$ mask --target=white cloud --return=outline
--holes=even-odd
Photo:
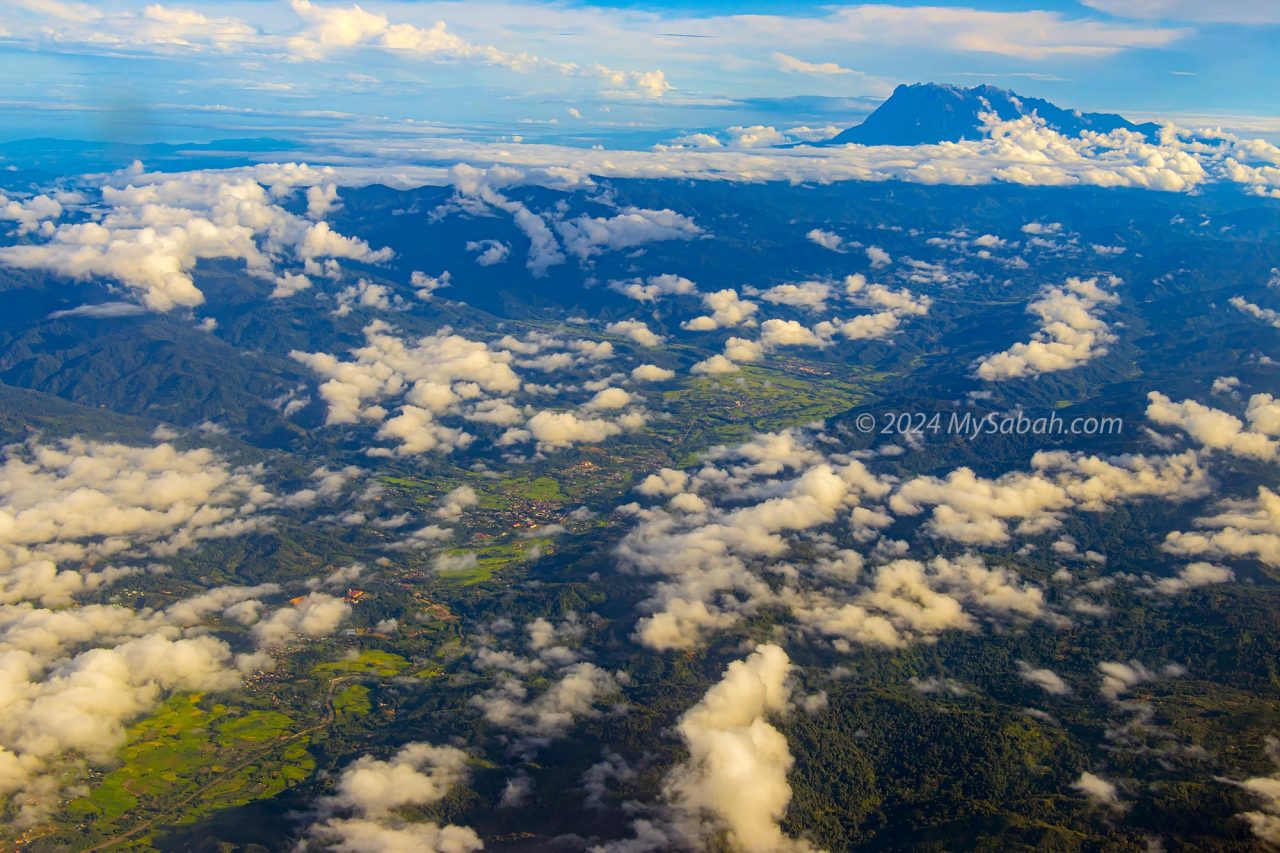
[[[735,290],[726,288],[715,292],[702,294],[703,304],[713,313],[693,318],[681,325],[688,331],[708,331],[727,326],[737,326],[754,323],[752,317],[758,310],[758,304],[742,299]]]
[[[624,336],[643,347],[654,348],[659,347],[665,339],[650,330],[644,322],[637,320],[627,320],[608,323],[605,328],[605,332]]]
[[[729,139],[728,145],[733,148],[743,149],[769,147],[784,144],[790,141],[786,135],[771,126],[755,125],[751,126],[733,126],[726,129]]]
[[[425,743],[407,743],[386,761],[364,755],[346,767],[335,784],[335,792],[316,804],[323,819],[308,828],[306,834],[311,840],[330,848],[357,853],[466,853],[482,849],[483,843],[474,831],[466,827],[425,822],[411,822],[398,815],[398,810],[411,806],[431,806],[443,799],[450,790],[468,778],[468,754],[454,747],[438,747]]]
[[[930,504],[934,508],[924,528],[934,535],[970,545],[997,545],[1010,541],[1009,523],[1017,522],[1016,533],[1027,535],[1046,532],[1059,526],[1062,513],[1069,510],[1102,511],[1118,502],[1149,497],[1183,500],[1206,493],[1207,479],[1194,452],[1164,457],[1124,456],[1106,458],[1057,451],[1034,454],[1031,472],[1012,471],[993,479],[980,478],[967,468],[954,469],[943,478],[928,476],[912,478],[898,487],[889,502],[891,508],[901,515],[918,515]]]
[[[17,235],[25,235],[37,230],[43,221],[60,219],[64,211],[63,205],[56,199],[46,194],[39,194],[28,198],[12,199],[0,192],[0,220],[12,221],[17,223],[16,231]]]
[[[199,305],[205,300],[191,276],[199,260],[223,258],[243,261],[251,274],[268,279],[277,279],[276,267],[287,255],[304,268],[322,258],[347,259],[376,264],[390,259],[390,250],[372,250],[366,242],[338,234],[325,222],[311,222],[276,205],[265,186],[247,177],[210,171],[159,175],[129,173],[126,187],[104,186],[100,193],[107,212],[93,221],[59,224],[44,233],[45,241],[0,248],[0,263],[22,268],[43,269],[80,280],[98,276],[116,279],[135,292],[147,307],[158,312]],[[275,295],[284,296],[305,288],[304,278],[279,278]],[[328,169],[306,177],[328,176]]]
[[[50,319],[69,317],[88,317],[106,319],[140,315],[148,313],[146,309],[134,303],[126,302],[105,302],[78,306],[74,308],[55,311],[48,315]]]
[[[1018,661],[1020,675],[1024,680],[1040,688],[1050,695],[1061,696],[1071,693],[1071,688],[1058,674],[1047,668],[1035,668],[1023,661]]]
[[[280,645],[303,637],[315,638],[331,635],[351,613],[351,606],[342,599],[319,592],[312,592],[286,607],[278,609],[252,626],[252,633],[257,643],[262,646]]]
[[[720,375],[738,372],[740,366],[722,354],[716,354],[693,364],[690,369],[693,374]]]
[[[859,553],[819,544],[801,560],[792,549],[797,542],[822,543],[846,529],[850,535],[884,526],[875,507],[892,491],[892,484],[875,478],[861,462],[845,457],[825,458],[793,432],[762,435],[739,447],[716,450],[694,474],[664,470],[641,482],[640,493],[653,497],[673,496],[665,508],[629,508],[637,523],[618,545],[623,566],[658,578],[635,631],[638,641],[654,649],[682,649],[697,646],[706,634],[727,628],[762,606],[787,609],[802,631],[826,637],[838,647],[858,643],[896,648],[915,641],[930,641],[948,630],[976,630],[984,620],[1029,620],[1048,615],[1043,592],[1005,569],[988,567],[976,554],[922,561],[900,558],[871,569]]]
[[[1237,0],[1233,3],[1213,6],[1190,0],[1082,0],[1084,5],[1117,17],[1133,19],[1152,19],[1241,24],[1271,24],[1280,23],[1280,10],[1269,0]]]
[[[849,340],[872,340],[886,338],[898,330],[904,317],[927,315],[933,300],[927,296],[917,296],[905,289],[896,291],[879,284],[868,284],[863,274],[845,276],[845,295],[855,304],[876,309],[873,313],[861,315],[846,321],[837,318],[830,322],[831,327]]]
[[[891,256],[884,250],[877,246],[867,246],[864,251],[871,265],[871,269],[881,269],[891,264],[892,260]]]
[[[702,229],[689,218],[670,209],[654,210],[633,207],[624,209],[613,217],[593,217],[585,215],[556,222],[555,227],[563,240],[566,250],[581,259],[585,260],[604,251],[614,251],[638,246],[657,241],[693,239],[702,235]]]
[[[623,427],[612,421],[596,418],[582,418],[572,412],[562,412],[540,411],[530,418],[525,425],[528,432],[537,443],[540,449],[559,449],[582,443],[598,443],[623,431]]]
[[[68,603],[75,594],[102,584],[107,576],[90,568],[58,570],[58,562],[91,564],[129,556],[168,556],[205,539],[235,536],[256,529],[265,519],[258,512],[273,498],[259,482],[260,470],[233,467],[208,449],[181,451],[168,444],[140,447],[72,438],[58,444],[30,443],[8,448],[0,476],[0,602],[33,600],[52,605]]]
[[[1182,566],[1174,577],[1161,579],[1153,585],[1153,591],[1165,595],[1176,595],[1190,589],[1234,581],[1234,573],[1226,567],[1208,562],[1199,561]]]
[[[1097,667],[1102,676],[1099,688],[1099,694],[1112,701],[1118,701],[1135,686],[1156,680],[1162,677],[1178,677],[1185,674],[1185,670],[1177,664],[1168,664],[1157,671],[1149,668],[1137,660],[1132,660],[1127,663],[1112,661],[1100,662]]]
[[[1267,393],[1251,396],[1246,414],[1249,426],[1229,413],[1189,400],[1176,403],[1158,392],[1149,392],[1146,416],[1153,423],[1177,428],[1203,447],[1236,455],[1268,461],[1280,457],[1280,444],[1276,440],[1280,435],[1280,402]]]
[[[761,326],[760,344],[768,348],[787,346],[811,346],[818,347],[825,346],[827,341],[797,321],[774,318],[763,322]]]
[[[357,307],[386,312],[404,310],[409,306],[402,297],[392,293],[387,286],[372,283],[365,279],[359,279],[356,284],[345,287],[334,296],[338,306],[332,313],[336,316],[347,316]]]
[[[533,699],[529,699],[529,688],[511,676],[502,677],[495,687],[471,700],[490,724],[525,735],[541,737],[563,737],[577,719],[600,716],[596,704],[619,691],[614,675],[589,662],[571,663],[559,671],[557,679]]]
[[[636,279],[621,281],[611,281],[608,287],[638,301],[652,303],[662,296],[694,294],[697,286],[691,280],[674,274],[661,274],[652,276],[644,280]]]
[[[1053,286],[1043,289],[1037,299],[1029,304],[1027,310],[1039,318],[1041,326],[1028,342],[1019,342],[1002,352],[986,356],[977,363],[977,375],[988,382],[1072,369],[1106,354],[1108,345],[1116,339],[1106,323],[1098,316],[1104,306],[1118,301],[1116,295],[1099,287],[1097,278],[1081,279],[1072,277],[1061,287]],[[1110,283],[1113,288],[1119,281],[1113,278]]]
[[[509,245],[494,239],[486,239],[479,241],[469,241],[464,245],[467,251],[479,253],[475,259],[477,265],[485,267],[496,265],[506,261],[512,249]]]
[[[643,364],[638,366],[631,371],[631,376],[635,381],[646,382],[653,382],[668,381],[674,378],[676,374],[675,371],[652,364]]]
[[[1255,500],[1226,500],[1218,503],[1218,514],[1196,519],[1197,531],[1176,531],[1168,534],[1163,545],[1164,550],[1175,554],[1201,557],[1208,556],[1227,558],[1256,559],[1271,567],[1280,566],[1280,495],[1264,486],[1259,486]]]
[[[832,62],[822,62],[816,63],[802,60],[781,52],[774,52],[773,57],[779,68],[785,72],[819,75],[838,75],[853,74],[857,72]]]
[[[1234,296],[1229,301],[1232,306],[1245,313],[1275,328],[1280,329],[1280,313],[1272,309],[1262,307],[1246,300],[1240,296]]]
[[[1097,803],[1112,806],[1119,803],[1119,797],[1117,788],[1115,784],[1092,773],[1086,771],[1082,773],[1078,780],[1071,787],[1084,794]]]
[[[290,0],[293,9],[309,28],[288,40],[288,46],[296,57],[315,60],[331,52],[361,46],[369,46],[419,59],[441,62],[463,62],[502,67],[517,72],[541,72],[567,77],[580,77],[595,81],[607,91],[622,91],[650,98],[659,98],[671,88],[662,71],[619,71],[597,64],[584,65],[547,59],[524,52],[513,54],[490,45],[474,44],[449,31],[442,20],[429,27],[422,27],[406,22],[391,22],[386,16],[365,10],[356,4],[350,7],[319,6],[307,0]]]
[[[375,321],[364,327],[365,345],[352,350],[352,360],[344,361],[328,353],[291,352],[291,356],[325,378],[318,391],[328,405],[327,424],[356,424],[363,420],[381,424],[378,436],[398,440],[400,454],[413,454],[436,450],[446,451],[469,444],[473,437],[461,430],[441,424],[440,418],[465,414],[469,408],[520,391],[523,382],[512,368],[513,353],[464,338],[446,329],[410,342],[394,336],[386,322]],[[390,418],[384,404],[399,401],[401,414]]]
[[[778,645],[760,645],[747,659],[730,663],[721,681],[711,687],[701,701],[683,715],[677,727],[689,751],[689,758],[671,770],[664,783],[665,796],[678,813],[677,828],[693,845],[701,847],[723,829],[732,848],[747,853],[774,853],[811,850],[810,844],[787,837],[779,826],[793,794],[786,777],[794,762],[784,736],[767,721],[767,717],[783,713],[790,705],[790,691],[787,681],[792,666],[787,655]]]
[[[459,519],[466,509],[479,505],[479,497],[475,489],[468,485],[461,485],[451,491],[444,496],[435,510],[434,515],[439,518],[450,521]]]
[[[531,242],[525,266],[536,276],[543,276],[550,267],[563,263],[564,257],[555,234],[545,218],[531,210],[524,203],[508,198],[498,191],[502,187],[519,183],[524,176],[521,172],[510,167],[477,168],[465,163],[458,163],[449,168],[448,175],[459,197],[498,209],[511,215],[514,223]]]
[[[439,276],[431,276],[421,271],[415,270],[411,274],[411,284],[415,289],[415,295],[420,299],[425,300],[430,299],[437,290],[451,286],[451,275],[447,270],[442,272]]]
[[[1254,835],[1265,843],[1272,845],[1280,845],[1280,770],[1268,776],[1261,776],[1250,778],[1237,784],[1256,798],[1258,809],[1238,815],[1249,824]],[[1273,763],[1280,767],[1280,742],[1269,736],[1266,740],[1266,751]]]
[[[584,404],[584,408],[599,410],[614,410],[624,408],[633,402],[633,396],[628,392],[618,387],[607,387],[597,392],[588,402]]]
[[[268,520],[262,508],[283,505],[260,485],[260,467],[233,467],[210,450],[179,450],[168,444],[143,447],[73,438],[51,445],[34,440],[7,448],[0,474],[0,661],[0,693],[6,710],[0,717],[0,797],[6,797],[19,826],[41,821],[90,770],[112,762],[130,721],[146,713],[175,691],[224,691],[240,685],[240,667],[256,663],[252,655],[236,659],[227,643],[206,633],[205,619],[244,624],[256,621],[262,609],[260,598],[280,591],[275,583],[246,588],[218,587],[172,603],[166,610],[108,604],[79,604],[76,598],[138,572],[162,570],[162,561],[207,539],[237,536],[257,529]]]
[[[325,183],[308,187],[305,193],[308,217],[318,220],[323,218],[340,207],[338,200],[338,187],[332,183]]]
[[[806,238],[817,245],[835,252],[845,252],[850,248],[859,244],[848,242],[839,234],[821,229],[815,228],[806,233]]]
[[[831,294],[831,284],[819,281],[805,281],[801,282],[781,284],[762,291],[758,294],[762,300],[775,304],[806,308],[815,311],[824,311]]]

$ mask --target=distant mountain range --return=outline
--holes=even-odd
[[[1067,136],[1077,136],[1084,131],[1110,132],[1122,128],[1141,133],[1152,139],[1160,127],[1154,123],[1136,124],[1119,115],[1106,113],[1087,113],[1062,108],[1046,100],[1021,96],[1009,90],[987,85],[970,88],[932,83],[899,85],[885,101],[859,125],[846,129],[831,139],[826,144],[899,145],[932,144],[942,142],[980,139],[985,135],[980,114],[993,112],[1003,120],[1013,120],[1033,114],[1044,120],[1049,127]]]

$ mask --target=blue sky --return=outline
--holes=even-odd
[[[398,138],[426,134],[544,139],[577,144],[655,142],[681,131],[745,124],[852,125],[900,82],[990,83],[1083,109],[1117,110],[1141,118],[1163,116],[1188,124],[1222,124],[1274,136],[1280,122],[1280,89],[1269,83],[1280,71],[1280,4],[1274,0],[1236,0],[1216,10],[1200,0],[988,0],[981,2],[826,4],[759,2],[371,2],[360,4],[298,0],[74,3],[63,0],[6,0],[0,34],[0,141],[35,136],[131,141],[198,141],[235,136]]]

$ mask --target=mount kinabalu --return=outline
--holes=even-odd
[[[1118,129],[1132,130],[1152,138],[1160,127],[1153,123],[1136,124],[1119,115],[1107,113],[1087,113],[1064,109],[1046,100],[1019,96],[1011,91],[988,85],[970,88],[930,83],[898,86],[889,98],[860,124],[843,131],[831,139],[827,144],[910,145],[980,139],[985,135],[981,114],[994,113],[1002,120],[1013,120],[1033,114],[1044,120],[1048,127],[1069,136],[1076,136],[1085,131],[1109,132]]]

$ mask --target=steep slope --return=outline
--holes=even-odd
[[[1034,113],[1055,130],[1069,136],[1076,136],[1085,131],[1108,132],[1122,128],[1152,136],[1159,128],[1153,123],[1135,124],[1118,115],[1105,113],[1085,113],[1061,108],[1043,99],[1022,97],[1011,91],[988,85],[970,88],[930,83],[899,85],[889,98],[859,125],[845,130],[830,140],[828,144],[897,145],[933,144],[941,142],[980,139],[983,135],[982,114],[994,112],[1001,120],[1014,120]]]

